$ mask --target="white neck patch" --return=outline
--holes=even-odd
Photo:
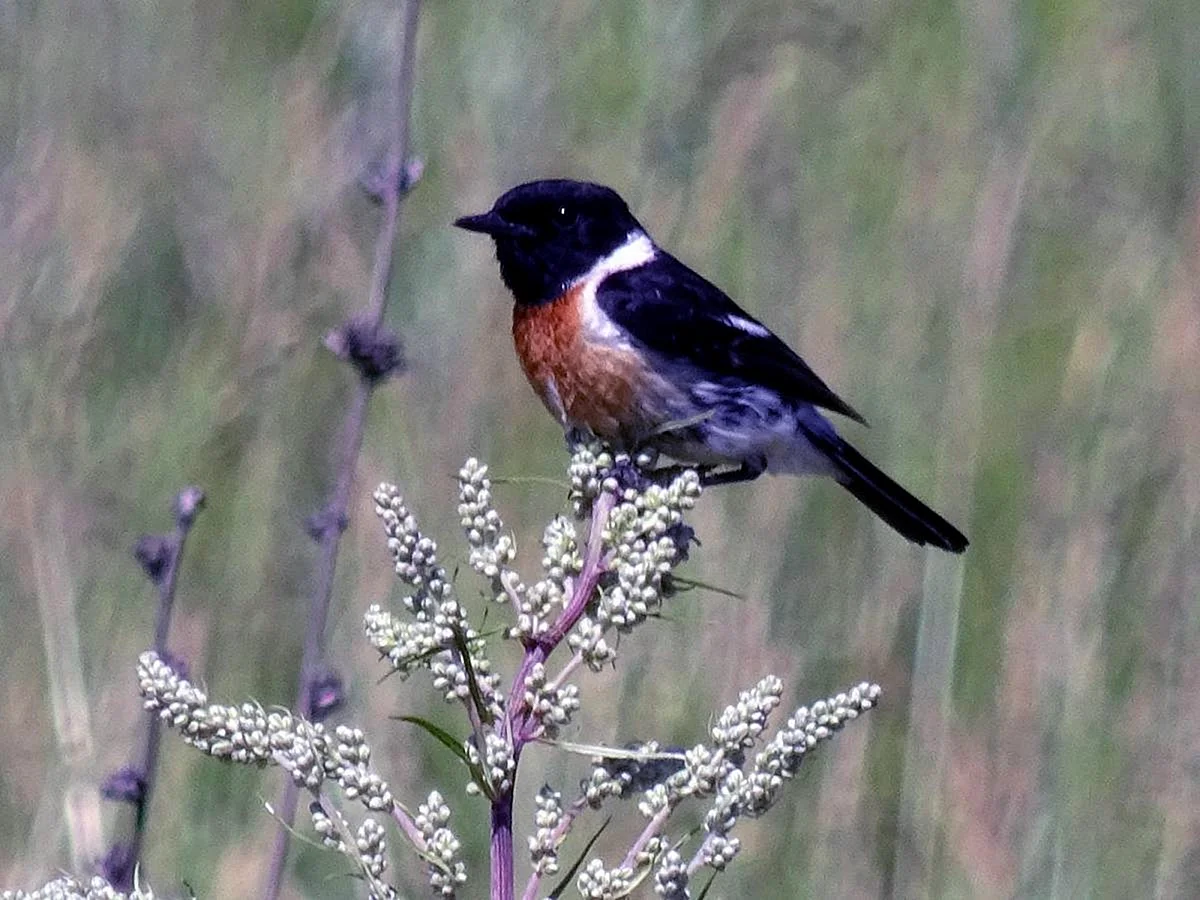
[[[584,274],[572,282],[572,286],[582,283],[598,284],[604,278],[610,275],[635,268],[654,259],[657,254],[657,250],[651,239],[644,231],[636,230],[628,235],[625,242],[605,256],[601,258]]]
[[[598,260],[589,271],[568,285],[567,289],[582,286],[580,301],[583,324],[589,339],[612,345],[623,346],[628,344],[627,336],[599,307],[596,300],[597,288],[605,278],[616,273],[630,270],[653,260],[658,252],[653,242],[647,234],[639,229],[629,234],[625,242],[606,256]]]

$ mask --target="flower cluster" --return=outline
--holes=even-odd
[[[484,751],[482,758],[475,742],[467,742],[466,749],[468,760],[472,767],[482,772],[485,783],[482,787],[489,797],[496,797],[511,790],[516,767],[516,761],[512,746],[506,738],[493,731],[487,731],[484,736]],[[472,793],[480,789],[480,785],[471,782],[466,789]]]
[[[545,576],[522,594],[516,605],[516,621],[507,633],[511,637],[530,640],[541,638],[549,631],[553,617],[561,607],[566,605],[570,579],[579,573],[582,563],[574,524],[563,516],[555,516],[544,531],[542,564]]]
[[[547,527],[543,539],[544,555],[542,561],[545,577],[530,587],[526,587],[516,570],[511,567],[516,555],[515,541],[505,532],[502,517],[492,504],[492,486],[487,467],[473,458],[468,460],[459,473],[459,516],[470,550],[470,565],[490,582],[493,599],[500,603],[511,602],[516,610],[516,621],[506,632],[508,637],[533,640],[541,637],[548,631],[556,609],[565,605],[568,579],[579,571],[581,564],[573,523],[562,517],[555,517]]]
[[[575,515],[580,518],[584,517],[590,509],[591,504],[605,488],[611,491],[617,490],[617,483],[611,474],[615,464],[614,456],[600,444],[583,443],[574,448],[568,471],[570,486],[570,501]]]
[[[559,729],[568,723],[572,715],[580,706],[578,687],[572,684],[560,686],[547,683],[547,674],[543,664],[537,663],[532,668],[525,682],[525,702],[533,718],[539,723],[540,729],[537,736],[551,738],[557,736]]]
[[[741,693],[736,703],[726,708],[711,729],[711,735],[715,744],[730,761],[740,763],[744,758],[744,751],[754,745],[765,728],[767,717],[780,704],[783,687],[781,680],[773,675],[768,675],[752,688]]]
[[[397,673],[427,670],[444,699],[464,703],[471,730],[461,745],[434,725],[425,726],[464,759],[473,779],[466,789],[492,801],[494,871],[512,871],[511,814],[519,758],[530,740],[554,742],[580,709],[580,690],[566,679],[583,665],[596,671],[615,659],[617,639],[656,614],[674,590],[672,571],[685,560],[692,534],[684,519],[701,493],[701,480],[693,470],[643,470],[650,460],[611,453],[597,444],[575,447],[570,468],[570,504],[590,522],[584,535],[568,517],[555,517],[543,532],[540,580],[526,585],[515,568],[516,544],[495,507],[488,468],[471,458],[459,472],[458,512],[474,570],[488,582],[491,601],[513,605],[514,617],[503,636],[519,641],[524,655],[508,696],[503,696],[484,644],[438,560],[437,544],[421,532],[395,485],[383,484],[373,494],[397,575],[409,590],[396,614],[374,604],[363,617],[366,636]],[[533,870],[525,896],[537,895],[540,879],[560,871],[559,850],[576,820],[615,798],[633,798],[645,824],[625,856],[612,866],[597,857],[572,867],[576,887],[585,900],[615,900],[652,885],[657,897],[686,900],[697,869],[723,870],[741,850],[734,829],[741,819],[767,812],[810,750],[879,701],[879,687],[868,682],[799,710],[768,740],[768,720],[781,703],[784,684],[768,674],[713,717],[706,742],[687,748],[638,741],[620,749],[598,750],[573,802],[564,806],[561,792],[546,784],[535,797],[534,829],[526,841]],[[429,881],[436,895],[451,898],[467,879],[459,842],[449,827],[450,809],[435,790],[412,816],[395,800],[388,785],[371,767],[371,752],[362,730],[327,726],[250,703],[234,706],[210,704],[205,693],[153,652],[139,661],[138,676],[146,705],[202,752],[233,762],[279,766],[311,794],[310,817],[322,842],[354,859],[372,900],[394,900],[397,892],[383,880],[388,870],[387,820],[393,820],[428,865]],[[698,802],[701,830],[668,836],[670,819],[682,804]],[[330,797],[332,791],[370,811],[355,825]],[[564,642],[574,654],[554,671],[549,657]]]
[[[337,783],[349,799],[357,799],[370,810],[391,810],[394,800],[385,781],[369,768],[370,750],[361,731],[338,725],[332,736],[321,723],[310,723],[285,711],[267,712],[253,702],[234,707],[208,703],[206,692],[180,676],[153,651],[147,651],[139,658],[138,677],[144,705],[180,733],[185,741],[208,755],[238,763],[280,765],[300,786],[317,791],[327,778]]]
[[[597,672],[602,671],[606,665],[616,659],[616,648],[605,640],[607,629],[606,624],[597,617],[583,616],[568,637],[568,644],[572,650],[579,654],[590,670]]]
[[[453,897],[457,887],[465,883],[467,879],[465,866],[460,857],[461,846],[458,839],[448,827],[450,811],[439,792],[435,790],[430,793],[426,802],[419,805],[415,825],[424,839],[428,854],[437,864],[430,867],[429,874],[431,885],[437,893],[444,897]]]
[[[368,817],[361,824],[356,834],[355,841],[357,851],[365,869],[372,877],[378,879],[382,878],[387,865],[385,831],[382,825],[376,820]]]
[[[628,896],[635,885],[635,874],[632,868],[621,866],[607,870],[600,859],[592,859],[578,876],[576,886],[581,896],[587,900],[614,900]]]
[[[599,808],[606,799],[624,797],[641,792],[652,793],[660,783],[680,771],[685,766],[683,752],[673,749],[664,749],[655,741],[627,744],[620,755],[594,757],[592,761],[593,767],[589,776],[582,784],[582,796],[590,807]]]
[[[154,893],[148,888],[135,887],[129,894],[117,891],[109,883],[99,876],[94,876],[91,880],[85,883],[69,877],[58,878],[31,892],[6,890],[0,893],[0,900],[154,900]]]
[[[511,535],[505,532],[501,517],[492,504],[491,482],[487,475],[488,467],[470,457],[458,473],[460,501],[458,511],[470,550],[469,560],[472,568],[491,582],[494,601],[503,603],[511,600],[519,604],[524,594],[525,589],[517,572],[509,567],[516,555],[515,543]]]
[[[323,724],[307,722],[285,711],[266,712],[253,702],[234,707],[208,703],[206,692],[178,674],[152,650],[139,658],[138,679],[145,706],[178,731],[185,741],[209,755],[232,762],[278,766],[315,797],[309,809],[313,825],[323,843],[348,855],[358,864],[374,898],[385,900],[396,895],[381,879],[385,868],[386,848],[382,824],[368,816],[355,831],[325,795],[325,788],[332,783],[348,801],[356,801],[372,812],[382,812],[397,821],[422,854],[431,859],[430,883],[445,897],[466,877],[462,862],[457,859],[458,842],[446,827],[439,805],[437,826],[427,835],[396,802],[386,781],[370,767],[371,751],[362,730],[340,725],[330,731]]]
[[[586,449],[576,453],[577,465],[572,466],[573,484],[578,477],[580,498],[586,498],[593,485],[598,483],[601,490],[619,492],[620,499],[607,518],[600,536],[610,555],[608,578],[602,583],[599,601],[593,613],[581,618],[567,641],[593,671],[598,671],[615,658],[615,649],[605,637],[611,628],[626,633],[656,612],[671,591],[669,576],[672,569],[686,559],[688,532],[683,529],[683,514],[693,507],[701,491],[699,476],[689,469],[677,474],[666,486],[635,477],[640,483],[622,485],[616,473],[637,471],[626,457],[618,457],[604,469],[605,455],[594,457]],[[577,468],[587,476],[576,474]]]
[[[689,878],[687,871],[687,866],[681,855],[677,850],[671,849],[664,854],[661,862],[655,874],[655,881],[654,886],[656,894],[666,900],[686,900],[689,895],[687,889]]]
[[[820,742],[829,738],[846,723],[877,704],[881,692],[878,685],[863,683],[846,692],[798,710],[756,758],[749,772],[732,766],[724,773],[704,822],[706,837],[698,854],[699,861],[718,870],[724,869],[740,849],[740,842],[729,834],[740,816],[757,817],[766,812],[776,801],[784,781],[795,775],[806,753]]]
[[[314,800],[310,805],[309,810],[310,816],[314,829],[325,846],[342,852],[346,852],[346,846],[341,837],[337,824],[332,816],[326,812],[320,801]]]
[[[432,671],[435,686],[448,701],[468,702],[474,689],[491,715],[499,715],[502,710],[498,678],[491,670],[484,641],[472,627],[445,572],[437,560],[437,544],[423,535],[395,485],[384,483],[374,492],[375,510],[383,522],[388,544],[399,578],[415,590],[403,600],[414,621],[403,621],[374,604],[364,616],[364,629],[369,640],[402,675],[423,667]],[[480,514],[486,532],[491,533],[492,525],[487,514]],[[475,501],[478,505],[480,492],[473,486]],[[471,482],[464,480],[464,495]],[[475,472],[464,467],[464,473]]]
[[[385,781],[369,767],[370,749],[361,730],[339,725],[335,731],[336,743],[325,766],[327,775],[336,781],[349,799],[360,799],[370,810],[390,810],[393,805],[393,799]]]
[[[137,668],[139,687],[145,707],[181,734],[185,741],[208,755],[238,763],[266,764],[274,760],[287,769],[302,783],[320,784],[324,776],[317,744],[324,744],[326,737],[324,727],[295,719],[287,712],[266,712],[257,704],[245,703],[240,706],[209,704],[206,692],[183,677],[154,651],[147,651],[140,656]]]
[[[731,796],[730,808],[748,816],[759,816],[773,805],[784,782],[795,775],[807,752],[829,738],[848,722],[877,705],[882,692],[878,685],[863,682],[848,691],[797,710],[764,749],[756,755],[753,767],[747,776],[722,786],[722,792]]]
[[[712,743],[698,745],[684,752],[663,751],[653,742],[629,747],[609,757],[596,757],[591,774],[581,785],[580,803],[597,808],[608,798],[641,795],[637,807],[648,822],[640,838],[620,866],[608,870],[600,859],[592,859],[576,880],[581,895],[594,899],[620,895],[620,891],[655,865],[654,886],[657,895],[672,900],[687,898],[689,878],[700,865],[723,871],[740,850],[740,841],[730,833],[740,818],[762,816],[777,800],[783,783],[795,775],[805,755],[847,723],[877,704],[881,693],[877,685],[864,683],[836,696],[799,709],[750,762],[748,752],[763,739],[769,715],[781,704],[782,682],[769,674],[727,706],[715,719],[710,731]],[[669,841],[660,833],[677,806],[687,798],[712,798],[703,821],[704,836],[689,863],[679,852],[680,844]]]
[[[544,785],[535,797],[535,833],[528,838],[528,846],[535,871],[544,875],[550,875],[559,871],[558,848],[562,838],[561,829],[564,823],[564,816],[561,804],[561,793],[548,785]]]

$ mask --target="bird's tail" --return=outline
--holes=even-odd
[[[831,439],[821,442],[835,468],[834,476],[838,482],[895,530],[909,540],[920,545],[928,544],[955,553],[962,553],[968,545],[968,539],[951,524],[899,485],[839,436],[834,435]]]

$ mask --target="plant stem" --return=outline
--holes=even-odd
[[[168,639],[181,559],[186,540],[204,499],[204,493],[199,487],[189,486],[179,491],[175,501],[175,529],[169,540],[168,553],[164,568],[159,579],[154,648],[161,658],[168,658]],[[136,771],[140,774],[142,786],[135,804],[133,828],[129,845],[127,878],[119,879],[124,883],[115,886],[125,889],[132,888],[133,873],[140,862],[157,768],[161,733],[161,719],[155,715],[150,715],[146,724],[141,758]]]
[[[509,733],[516,749],[531,739],[524,716],[525,710],[524,698],[525,682],[534,666],[545,661],[583,615],[605,570],[605,557],[601,535],[609,514],[616,504],[616,496],[605,491],[593,503],[588,542],[583,567],[573,587],[572,596],[548,633],[528,646],[511,688],[507,704]]]
[[[604,492],[593,502],[587,545],[582,569],[573,586],[571,597],[547,634],[526,646],[526,651],[511,687],[506,705],[507,714],[504,726],[511,742],[514,762],[519,764],[521,749],[532,739],[536,725],[529,718],[524,699],[526,679],[534,666],[545,661],[584,614],[606,568],[606,558],[602,533],[610,513],[616,504],[616,494]],[[514,882],[512,819],[513,794],[511,789],[493,800],[491,817],[491,900],[514,900]],[[511,780],[516,783],[516,769]]]
[[[657,836],[664,826],[668,818],[674,810],[674,804],[669,803],[659,810],[647,824],[632,845],[621,865],[632,870],[636,864],[637,857],[645,848],[653,838]]]
[[[588,546],[582,570],[575,584],[571,599],[550,630],[537,642],[547,648],[546,656],[552,651],[581,618],[594,593],[600,578],[606,569],[606,562],[603,546],[602,532],[610,513],[616,505],[616,494],[605,491],[594,501],[590,526]]]
[[[556,844],[562,840],[571,827],[575,819],[587,806],[586,800],[581,797],[565,810],[558,825],[554,830],[551,837],[551,842]],[[542,876],[539,872],[533,871],[522,896],[522,900],[536,900]]]
[[[492,802],[491,815],[491,900],[514,900],[513,836],[512,832],[513,792],[511,788]]]
[[[299,715],[311,719],[315,678],[322,668],[324,640],[341,536],[347,516],[358,456],[362,445],[368,402],[377,382],[360,372],[340,433],[335,487],[321,519],[323,523],[317,538],[320,548],[313,593],[306,629],[296,710]],[[387,153],[378,195],[382,208],[382,219],[375,247],[373,269],[364,322],[369,328],[378,329],[382,323],[389,291],[401,200],[406,187],[403,176],[409,143],[409,119],[414,83],[414,69],[421,0],[407,0],[404,6],[403,39],[395,89],[397,104],[392,141]],[[279,822],[263,892],[265,900],[276,900],[281,889],[290,835],[298,800],[298,787],[289,779],[276,812]]]

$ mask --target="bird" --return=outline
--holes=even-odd
[[[603,185],[567,179],[546,179],[523,183],[502,194],[487,212],[459,217],[453,225],[492,238],[501,278],[514,298],[512,335],[521,367],[537,395],[569,435],[591,434],[616,448],[664,455],[680,464],[699,468],[704,485],[752,480],[763,474],[828,475],[907,540],[961,554],[969,544],[965,535],[883,472],[838,434],[829,412],[866,425],[866,420],[827,385],[793,349],[716,286],[657,245],[617,192]]]

